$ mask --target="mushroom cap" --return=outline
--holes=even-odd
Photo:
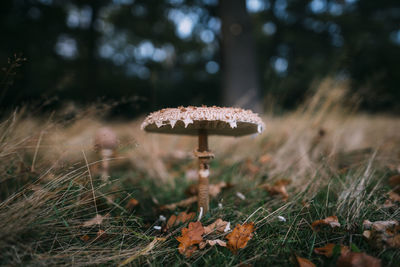
[[[99,129],[96,133],[95,140],[94,142],[97,149],[114,149],[116,148],[118,144],[118,140],[117,136],[110,128],[104,127]]]
[[[192,135],[198,135],[199,130],[206,130],[209,135],[242,136],[256,133],[260,133],[264,130],[265,126],[259,116],[250,110],[246,110],[239,108],[215,107],[209,107],[205,106],[199,107],[194,107],[190,106],[188,107],[169,108],[154,112],[147,116],[141,126],[141,129],[150,132],[173,134]]]

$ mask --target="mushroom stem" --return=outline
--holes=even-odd
[[[107,182],[109,178],[109,159],[111,158],[113,151],[110,149],[103,149],[101,150],[102,162],[101,160],[102,167],[101,174],[101,178],[103,182]]]
[[[212,156],[207,155],[208,149],[208,135],[206,130],[199,130],[199,143],[198,152],[202,153],[198,154],[199,162],[199,173],[198,196],[198,211],[202,210],[203,214],[207,213],[209,209],[209,178],[208,180],[209,174],[209,160]]]

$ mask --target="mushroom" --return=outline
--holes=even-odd
[[[264,124],[258,115],[250,110],[244,110],[240,108],[212,107],[203,106],[201,107],[194,107],[190,106],[188,107],[168,108],[149,114],[141,125],[141,129],[150,132],[172,134],[198,136],[198,148],[194,153],[199,160],[198,203],[198,211],[202,214],[208,213],[209,208],[209,161],[215,156],[208,150],[208,135],[237,136],[242,136],[262,132],[264,128]]]
[[[97,132],[95,138],[95,150],[99,152],[102,158],[102,169],[101,178],[103,181],[107,181],[109,176],[109,160],[112,155],[118,144],[118,140],[116,135],[110,128],[104,127],[105,128],[100,128]]]

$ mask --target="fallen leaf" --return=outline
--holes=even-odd
[[[296,255],[296,259],[299,267],[315,267],[317,266],[310,261],[310,260],[297,256]]]
[[[84,235],[80,237],[81,240],[85,242],[87,242],[91,239],[90,238],[88,235]]]
[[[400,202],[400,195],[397,193],[393,191],[392,191],[390,192],[389,193],[389,197],[392,201],[396,202]]]
[[[383,205],[382,207],[385,208],[391,208],[397,206],[389,199],[387,199]]]
[[[165,229],[167,230],[171,228],[187,222],[192,220],[196,217],[196,213],[194,212],[189,213],[183,212],[182,212],[177,215],[179,216],[173,215],[171,215],[166,224]]]
[[[214,246],[218,244],[220,246],[225,247],[227,246],[226,242],[219,239],[215,239],[217,240],[207,240],[203,241],[199,244],[199,248],[202,249],[204,249],[205,248],[207,244],[211,246]]]
[[[277,181],[272,185],[267,184],[265,185],[261,185],[260,187],[266,190],[269,194],[274,195],[281,195],[282,199],[285,201],[287,200],[289,196],[286,189],[286,186],[292,182],[290,180],[282,179]]]
[[[95,214],[97,215],[93,218],[89,220],[84,222],[82,225],[84,227],[90,227],[94,225],[98,225],[102,224],[103,220],[109,217],[109,214],[107,214],[103,216],[99,214]]]
[[[254,175],[258,173],[259,173],[260,169],[259,167],[255,165],[251,159],[247,159],[245,163],[246,169],[248,172]]]
[[[176,238],[180,243],[178,249],[181,254],[185,255],[185,257],[190,257],[197,249],[196,244],[200,244],[203,240],[204,229],[200,221],[196,222],[190,222],[188,226],[188,228],[183,228],[182,231],[182,236],[180,236]]]
[[[380,267],[381,263],[379,259],[373,257],[365,253],[347,251],[346,253],[342,253],[340,257],[339,257],[336,265],[342,267],[362,267],[366,266],[371,267]]]
[[[210,184],[209,187],[209,194],[211,197],[215,197],[223,190],[221,189],[227,188],[232,186],[231,184],[224,182],[219,182],[221,183],[214,184]]]
[[[100,229],[96,234],[96,236],[95,240],[103,240],[109,237],[109,236],[105,231]]]
[[[398,235],[393,236],[393,238],[389,238],[387,241],[388,246],[392,248],[395,248],[400,249],[400,234],[396,234]]]
[[[384,221],[378,221],[372,222],[368,220],[363,221],[363,226],[366,230],[363,232],[363,236],[369,241],[370,245],[380,249],[388,247],[393,248],[400,248],[400,226],[398,222],[394,220]]]
[[[364,220],[363,223],[363,227],[366,229],[373,229],[373,230],[382,232],[390,228],[399,224],[398,222],[394,220],[384,221],[378,221],[372,222],[368,220]]]
[[[264,155],[259,158],[259,162],[262,164],[265,164],[272,160],[272,156],[270,154],[266,154]]]
[[[333,228],[338,227],[340,227],[340,223],[338,221],[338,217],[336,216],[330,216],[326,218],[321,220],[317,220],[313,222],[311,226],[314,231],[318,231],[323,226],[329,226]]]
[[[238,249],[245,248],[249,240],[253,237],[253,233],[255,229],[254,226],[254,222],[249,222],[251,223],[246,223],[242,225],[238,224],[236,226],[231,233],[226,236],[226,239],[228,239],[228,242],[227,247],[235,254],[237,253]]]
[[[400,175],[396,175],[389,178],[389,184],[393,189],[395,192],[400,193]]]
[[[330,256],[331,258],[334,252],[334,249],[336,245],[337,244],[329,243],[325,245],[325,246],[317,248],[314,248],[314,253],[321,255],[323,255],[329,258]],[[340,252],[343,253],[347,252],[349,249],[349,247],[341,245],[340,246]]]
[[[215,231],[221,233],[227,232],[226,231],[227,225],[229,228],[228,224],[230,224],[229,222],[225,221],[224,221],[220,218],[213,223],[209,225],[204,227],[204,232],[205,234],[209,234]]]
[[[139,206],[139,201],[133,198],[131,198],[126,205],[126,209],[129,210],[133,210],[138,204]]]
[[[370,230],[366,230],[363,232],[363,236],[368,239],[370,239],[372,235],[371,231]]]

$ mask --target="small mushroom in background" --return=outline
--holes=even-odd
[[[118,140],[117,136],[110,128],[104,127],[105,128],[100,128],[97,132],[95,138],[95,150],[100,154],[102,158],[102,163],[101,178],[104,182],[108,181],[109,175],[109,161],[115,150],[118,144]]]
[[[215,156],[208,150],[208,135],[237,136],[243,136],[256,133],[261,133],[264,128],[264,124],[258,115],[250,110],[244,110],[240,108],[210,107],[205,106],[199,107],[191,107],[167,108],[150,114],[144,121],[141,126],[142,130],[149,132],[184,135],[198,136],[198,148],[194,153],[199,160],[198,207],[199,214],[204,214],[208,212],[209,208],[209,160]]]

